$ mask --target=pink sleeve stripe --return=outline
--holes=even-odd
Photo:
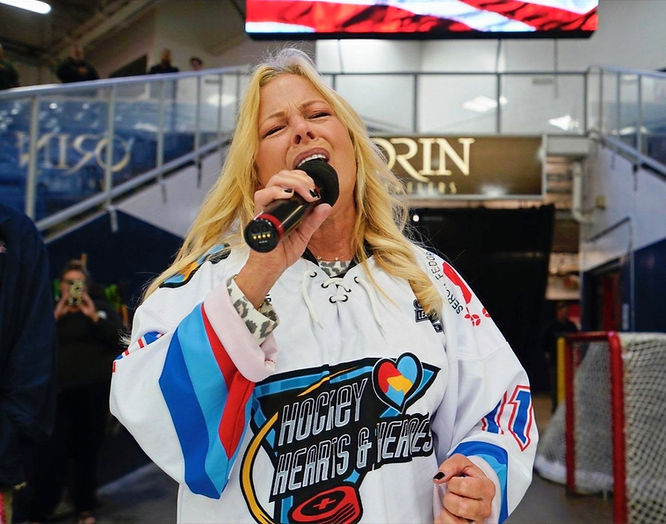
[[[277,348],[271,334],[260,347],[254,336],[250,333],[245,324],[231,302],[226,286],[219,286],[206,296],[203,305],[209,324],[235,366],[245,378],[253,382],[258,382],[268,377],[275,369],[275,357],[277,353]]]

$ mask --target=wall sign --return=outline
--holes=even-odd
[[[391,169],[404,183],[408,197],[418,199],[448,198],[469,199],[539,199],[543,197],[544,185],[544,167],[542,145],[542,137],[489,136],[479,137],[423,136],[374,136],[373,140],[384,154]]]

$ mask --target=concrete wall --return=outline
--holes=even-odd
[[[666,184],[663,177],[641,168],[636,168],[625,158],[609,149],[596,144],[586,162],[583,206],[584,214],[590,222],[581,228],[581,270],[586,271],[627,254],[631,250],[635,251],[656,243],[666,238]],[[626,218],[630,219],[606,234],[599,235]],[[595,240],[588,239],[600,236]]]
[[[430,76],[419,79],[418,89],[410,77],[346,77],[336,86],[364,115],[390,128],[429,133],[465,132],[494,133],[497,128],[496,108],[480,110],[477,102],[493,104],[501,96],[500,131],[507,133],[521,134],[548,133],[580,133],[584,124],[584,85],[582,76],[552,77],[548,72],[561,71],[583,72],[591,65],[608,65],[653,70],[666,66],[663,50],[663,23],[666,18],[666,1],[642,0],[602,0],[599,9],[599,29],[590,39],[542,40],[436,40],[414,41],[379,40],[323,40],[316,43],[316,60],[320,70],[333,73],[390,72],[486,72],[486,76]],[[498,88],[494,72],[523,72],[540,71],[546,75],[505,76]],[[421,106],[415,110],[412,105],[415,93]]]
[[[154,9],[145,13],[128,25],[119,28],[105,38],[95,42],[86,48],[87,59],[97,70],[101,78],[108,78],[110,74],[144,55],[151,56],[154,45],[156,26],[156,19]]]
[[[567,70],[582,71],[591,65],[601,64],[643,69],[657,69],[666,66],[663,50],[663,24],[666,19],[666,0],[602,0],[599,9],[599,29],[591,38],[566,40],[439,40],[417,41],[373,40],[332,40],[297,42],[314,57],[320,69],[333,72],[376,71],[539,71]],[[172,48],[173,63],[183,71],[189,70],[189,56],[200,55],[207,67],[221,67],[254,63],[268,51],[283,46],[285,42],[253,41],[245,35],[243,18],[232,2],[203,0],[164,0],[138,18],[119,28],[103,40],[95,42],[86,49],[89,59],[98,69],[102,77],[144,54],[148,55],[149,65],[156,62],[163,47]],[[28,64],[15,63],[20,72],[22,85],[55,81],[48,67],[38,68]]]
[[[133,195],[117,205],[118,209],[179,237],[184,238],[196,215],[204,198],[219,176],[225,152],[218,151],[204,158],[201,165],[201,179],[197,180],[198,174],[195,167],[189,166],[168,177],[164,181],[164,194],[160,184],[154,184],[148,188]],[[166,194],[166,202],[162,197]]]
[[[435,40],[417,41],[324,40],[317,43],[317,62],[321,69],[333,72],[414,70],[429,71],[582,71],[591,65],[611,65],[639,69],[658,69],[666,66],[666,58],[663,52],[664,39],[663,34],[666,17],[666,2],[659,0],[601,0],[599,8],[599,28],[590,39],[478,40]]]

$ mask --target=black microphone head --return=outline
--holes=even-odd
[[[312,178],[319,189],[321,194],[321,202],[333,205],[337,201],[339,194],[339,186],[337,173],[332,166],[322,159],[311,159],[297,167],[306,172],[306,174]]]

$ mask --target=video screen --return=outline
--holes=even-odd
[[[349,0],[246,0],[246,32],[253,38],[287,39],[344,38],[533,38],[589,37],[597,28],[597,11],[600,0]]]

